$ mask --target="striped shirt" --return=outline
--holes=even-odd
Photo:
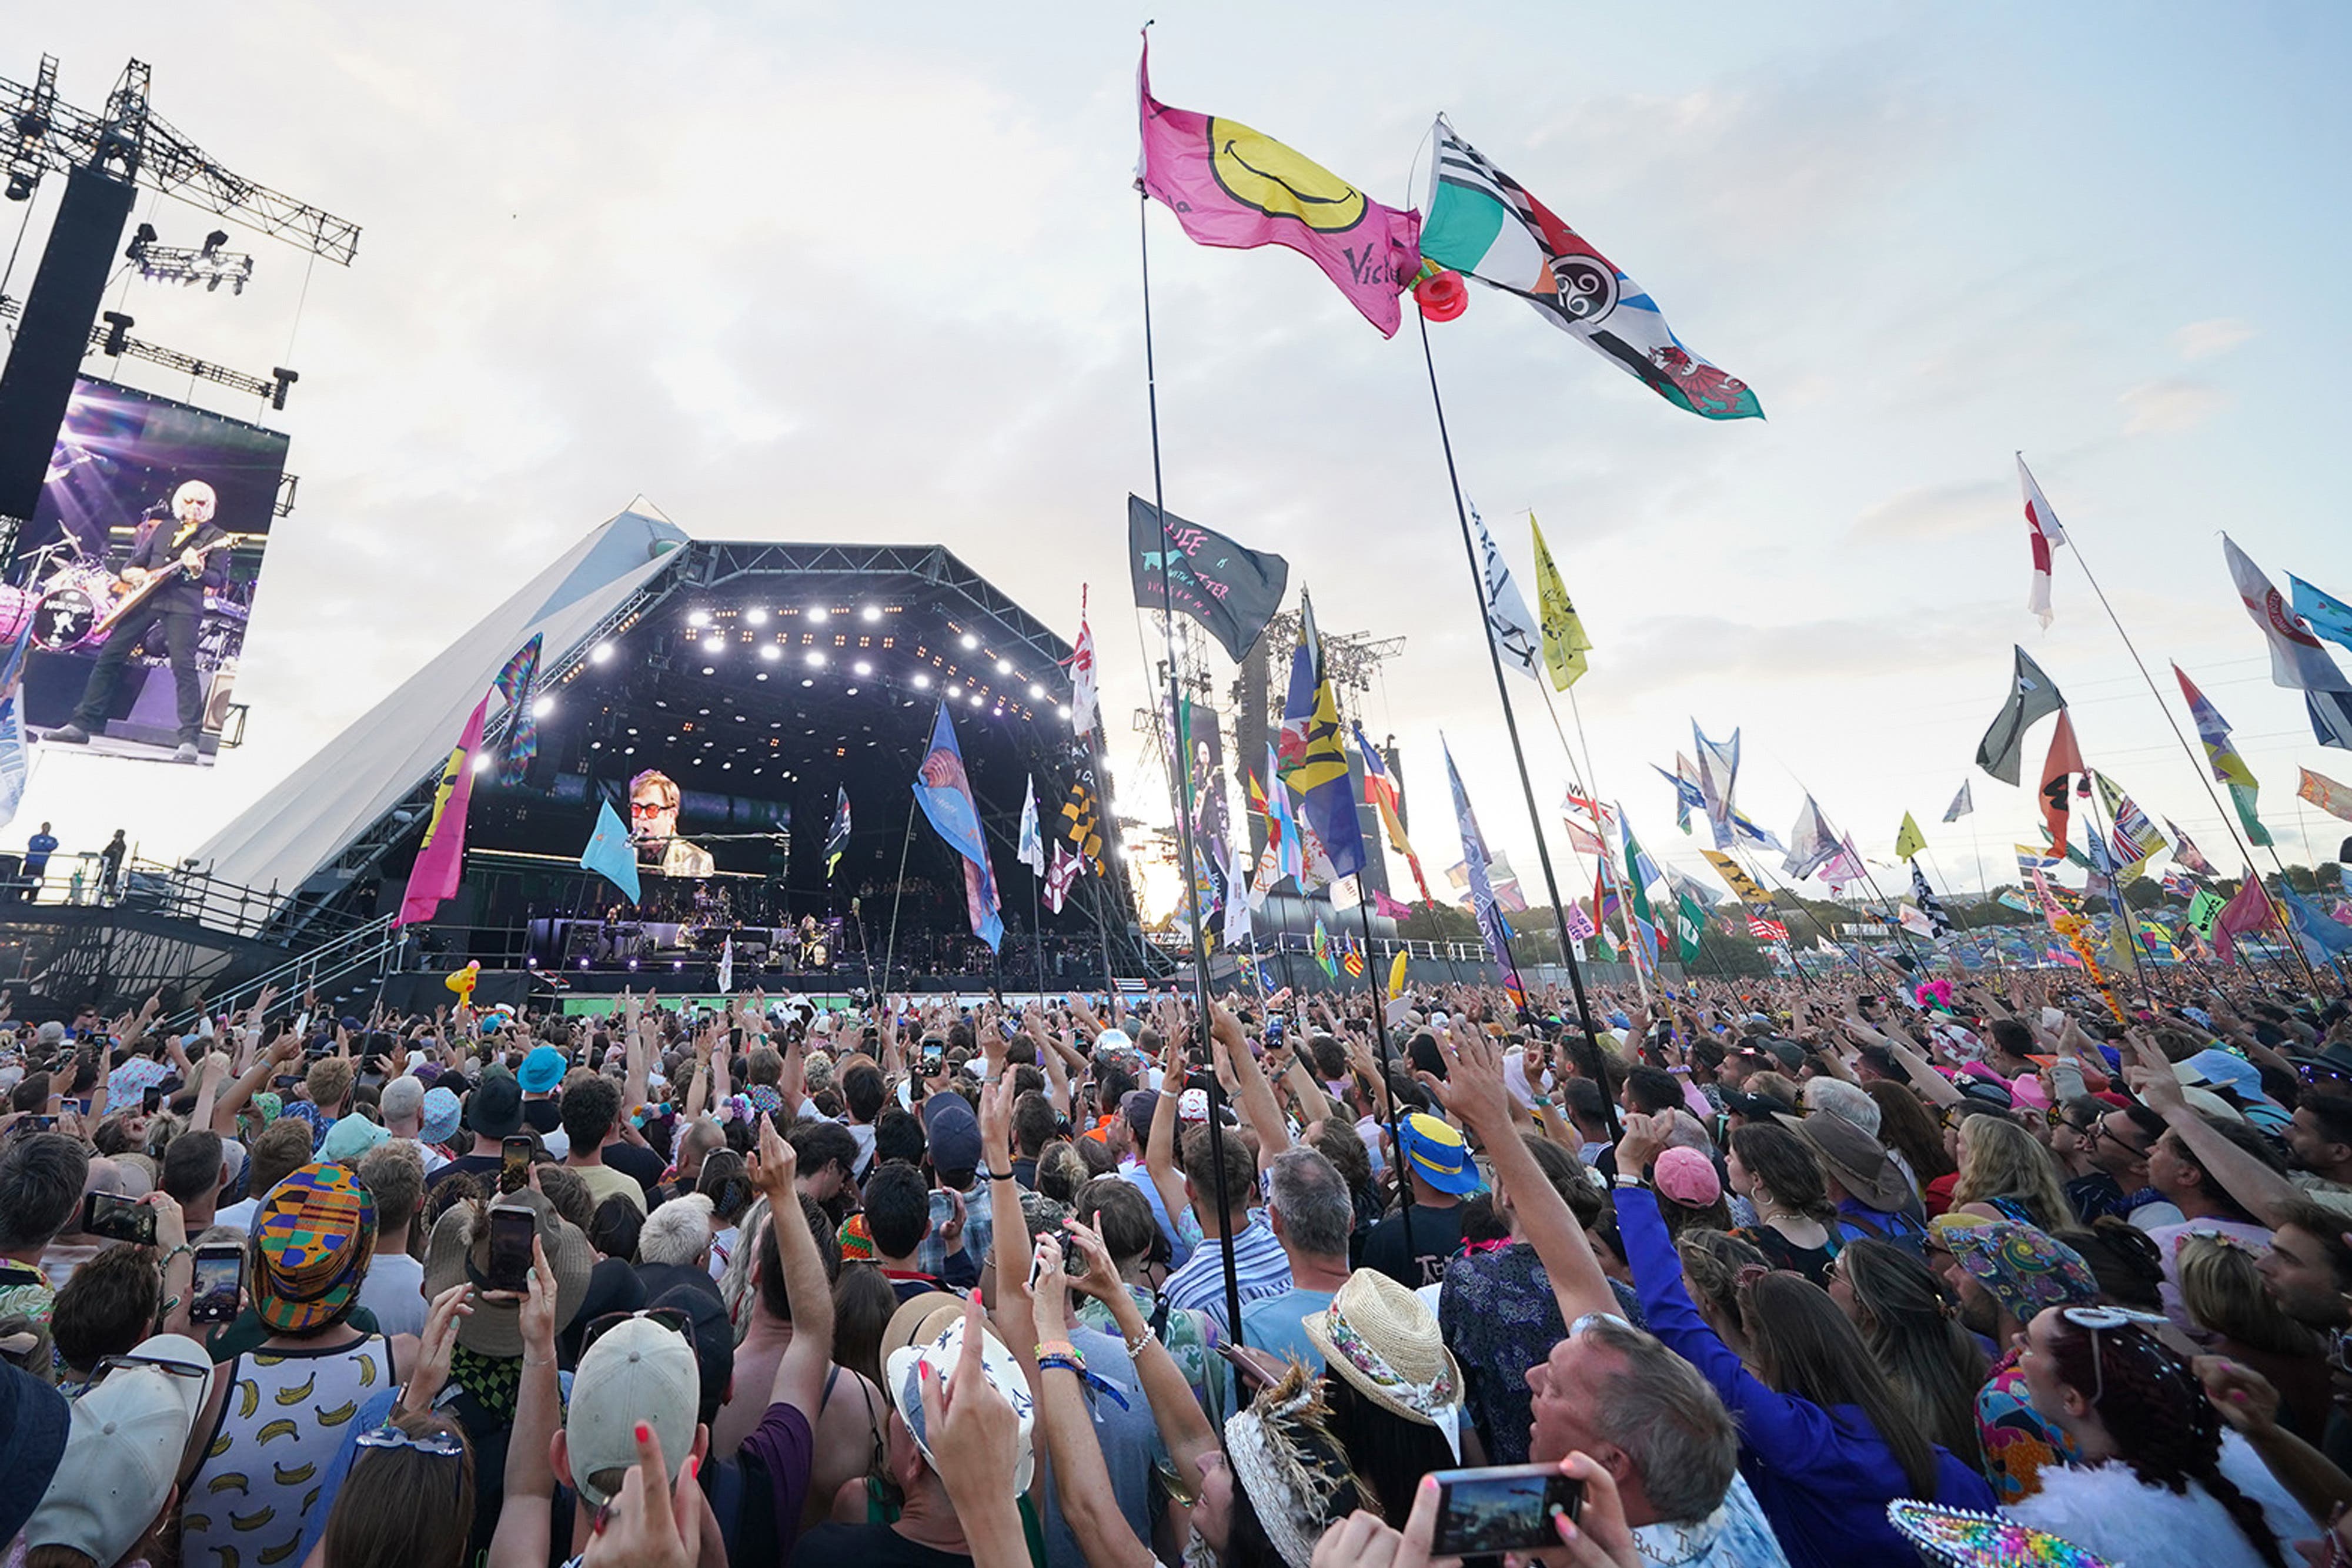
[[[1190,1259],[1171,1275],[1160,1295],[1171,1308],[1206,1312],[1220,1331],[1226,1329],[1223,1265],[1224,1248],[1201,1237],[1188,1210],[1182,1221],[1196,1242]],[[1293,1278],[1288,1260],[1261,1208],[1252,1211],[1248,1225],[1232,1242],[1240,1298],[1244,1303],[1291,1290]]]

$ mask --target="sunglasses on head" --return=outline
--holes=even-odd
[[[2104,1396],[2104,1365],[2099,1354],[2098,1333],[2135,1327],[2141,1329],[2144,1342],[2153,1344],[2152,1331],[2165,1325],[2168,1320],[2162,1315],[2110,1305],[2069,1306],[2061,1310],[2062,1321],[2085,1331],[2091,1337],[2091,1356],[2095,1372],[2095,1388],[2091,1403],[2095,1406]]]
[[[683,1339],[691,1353],[697,1350],[692,1315],[682,1309],[672,1307],[656,1307],[630,1312],[618,1312],[602,1314],[589,1321],[583,1333],[581,1354],[583,1357],[606,1333],[633,1320],[643,1319],[653,1322]]]
[[[434,1431],[420,1435],[412,1434],[394,1425],[387,1424],[380,1427],[360,1434],[355,1440],[359,1448],[380,1449],[409,1449],[435,1457],[461,1457],[466,1449],[461,1438],[448,1432]]]
[[[119,1370],[149,1370],[192,1381],[203,1380],[210,1377],[210,1369],[196,1367],[177,1360],[130,1354],[104,1356],[99,1364],[91,1382],[101,1380],[110,1373]]]

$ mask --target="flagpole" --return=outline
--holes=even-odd
[[[900,903],[903,896],[906,864],[913,836],[913,828],[918,804],[910,793],[908,821],[897,880],[894,885],[892,910],[882,977],[885,988],[888,988],[894,958]]]
[[[1139,246],[1148,403],[1152,456],[1155,510],[1163,555],[1161,613],[1171,732],[1171,803],[1177,806],[1181,868],[1194,964],[1199,1030],[1204,1046],[1212,1039],[1213,1004],[1195,863],[1188,723],[1184,723],[1174,639],[1173,575],[1164,565],[1171,545],[1168,531],[1157,405],[1156,364],[1151,321],[1148,239],[1150,196],[1139,178]],[[1244,1344],[1235,1254],[1235,1239],[1230,1232],[1231,1206],[1225,1176],[1222,1082],[1213,1070],[1206,1091],[1210,1112],[1207,1122],[1213,1170],[1229,1336],[1235,1345]]]
[[[2252,849],[2231,811],[2224,810],[2213,786],[2210,766],[2192,751],[2133,642],[2120,622],[2073,533],[2066,537],[2091,588],[2165,717],[2172,733],[2195,771],[2222,824],[2239,848],[2252,879],[2261,886],[2259,874],[2255,873]],[[2284,928],[2288,925],[2286,912],[2265,886],[2261,888],[2263,896],[2273,915]],[[2292,942],[2290,926],[2290,942],[2315,996],[2318,990],[2318,981],[2298,943]]]
[[[1602,852],[1597,859],[1604,880],[1613,880],[1615,867],[1608,852],[1606,822],[1601,819],[1600,808],[1602,798],[1598,783],[1597,768],[1592,760],[1587,734],[1581,722],[1580,706],[1571,685],[1567,694],[1585,760],[1583,780],[1588,786],[1586,795],[1592,803],[1596,835],[1602,843]],[[1627,937],[1627,952],[1635,972],[1637,988],[1646,1009],[1651,998],[1642,962],[1642,947],[1634,927],[1630,898],[1621,899],[1620,924]],[[1595,909],[1595,925],[1600,923],[1601,910]]]
[[[2142,965],[2141,947],[2125,895],[2125,883],[2118,876],[2112,834],[2102,813],[2098,777],[2093,776],[2089,801],[2094,831],[2103,843],[2103,855],[2110,868],[2105,873],[2111,908],[2111,923],[2120,922],[2131,950],[2145,1004],[2152,1016],[2158,1010],[2148,976]],[[2145,962],[2152,963],[2152,954]]]
[[[1567,966],[1587,1047],[1580,1069],[1603,1086],[1602,1101],[1608,1133],[1613,1143],[1619,1131],[1614,1107],[1605,1090],[1606,1077],[1601,1070],[1600,1047],[1580,967],[1570,937],[1503,671],[1493,635],[1486,624],[1485,587],[1447,427],[1425,318],[1415,310],[1432,396],[1467,566],[1473,579],[1474,601],[1480,608],[1481,634],[1486,644],[1548,891],[1551,900],[1564,962]]]
[[[1392,1150],[1397,1163],[1398,1189],[1408,1260],[1418,1256],[1413,1244],[1411,1213],[1414,1206],[1402,1143],[1401,1118],[1390,1077],[1391,1045],[1383,1005],[1383,989],[1373,954],[1368,900],[1360,899],[1358,905],[1366,952],[1366,977],[1371,995],[1372,1010],[1370,1021],[1374,1038],[1380,1044],[1379,1059],[1382,1067],[1383,1094],[1387,1103]]]

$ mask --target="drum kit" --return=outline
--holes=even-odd
[[[59,541],[31,553],[24,588],[0,586],[0,639],[14,640],[30,625],[29,643],[44,652],[94,651],[104,644],[112,626],[135,599],[136,591],[106,567],[83,558],[80,546],[68,532]],[[207,594],[199,662],[213,667],[236,657],[247,611],[242,605]]]

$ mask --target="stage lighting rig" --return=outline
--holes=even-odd
[[[215,292],[224,281],[230,285],[233,295],[240,295],[255,271],[254,256],[223,249],[230,237],[225,230],[211,230],[200,250],[157,245],[158,235],[152,224],[141,223],[124,256],[138,266],[142,277],[151,281],[191,285],[203,282],[207,292]]]

